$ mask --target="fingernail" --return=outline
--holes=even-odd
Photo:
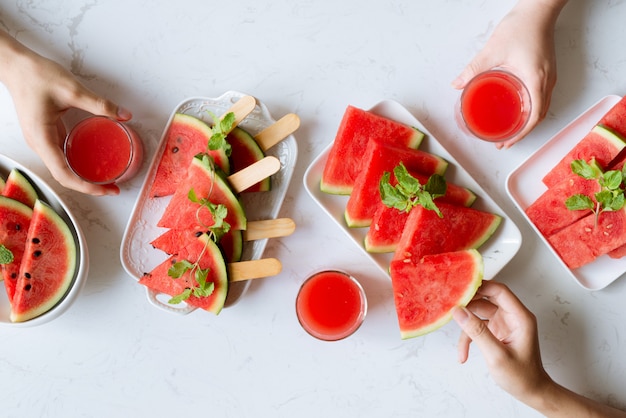
[[[132,113],[128,110],[122,107],[119,107],[117,113],[117,115],[118,119],[123,120],[128,120],[132,118]]]
[[[453,319],[460,325],[462,325],[466,323],[469,317],[469,315],[467,311],[464,307],[458,306],[457,305],[452,312]]]

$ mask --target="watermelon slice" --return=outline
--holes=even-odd
[[[367,252],[378,253],[394,252],[402,234],[404,227],[410,213],[392,207],[388,207],[381,201],[380,201],[372,219],[372,222],[364,240],[364,246]],[[445,196],[437,197],[435,201],[437,205],[441,202],[455,205],[468,207],[472,205],[476,198],[475,194],[469,190],[460,186],[448,182]],[[423,175],[412,173],[413,177],[417,178],[421,184],[426,184],[428,177]]]
[[[396,260],[391,262],[390,269],[395,304],[402,340],[423,335],[433,331],[446,324],[451,319],[453,307],[464,306],[471,301],[483,279],[483,258],[477,250],[471,250],[428,255],[417,261]]]
[[[24,174],[17,169],[13,169],[7,178],[5,186],[2,192],[3,196],[11,198],[20,202],[31,208],[33,207],[38,197],[36,190],[32,184],[24,175]]]
[[[179,253],[183,249],[187,247],[197,240],[204,232],[200,231],[173,229],[169,229],[151,242],[153,247],[162,251],[169,255],[174,255]],[[236,262],[241,260],[243,245],[243,235],[241,230],[231,230],[218,241],[218,247],[222,250],[224,257],[227,262]]]
[[[593,261],[598,257],[616,249],[626,243],[626,207],[618,211],[606,211],[601,213],[597,220],[597,226],[595,215],[584,217],[547,238],[549,242],[566,265],[571,269],[578,268]]]
[[[549,188],[555,185],[564,179],[573,176],[570,165],[573,160],[581,159],[585,161],[590,161],[593,157],[603,169],[606,169],[613,160],[626,146],[626,142],[618,135],[602,126],[596,125],[581,141],[577,143],[559,163],[542,179],[543,183]]]
[[[11,263],[0,265],[2,271],[5,287],[9,301],[12,301],[17,283],[17,278],[26,243],[28,230],[33,214],[32,209],[19,201],[2,196],[0,196],[0,244],[12,252],[13,256],[13,260]]]
[[[350,227],[365,227],[370,225],[380,201],[379,184],[384,172],[390,172],[393,178],[393,170],[401,161],[409,171],[426,175],[438,174],[443,175],[447,169],[448,163],[440,157],[423,151],[402,147],[393,146],[374,139],[369,141],[362,157],[362,167],[361,172],[355,180],[353,189],[346,206],[345,213],[346,224]]]
[[[228,157],[224,150],[208,151],[208,142],[212,135],[211,127],[201,120],[191,115],[177,113],[173,117],[166,134],[166,142],[149,195],[153,197],[168,196],[174,194],[178,182],[185,177],[187,168],[196,154],[206,152],[212,157],[216,164],[226,173],[230,173],[230,165]]]
[[[2,194],[4,188],[6,183],[5,182],[4,178],[0,177],[0,194]]]
[[[209,296],[203,297],[190,296],[185,302],[191,306],[200,308],[218,315],[221,311],[225,302],[228,290],[228,279],[225,261],[218,247],[205,233],[198,238],[178,254],[170,257],[140,279],[139,283],[157,292],[173,296],[179,295],[187,288],[198,286],[190,270],[184,273],[182,277],[175,279],[168,275],[169,268],[178,261],[187,260],[192,263],[198,262],[200,268],[209,270],[208,282],[213,282],[214,290]]]
[[[541,233],[544,237],[548,237],[581,218],[590,215],[592,212],[588,210],[571,210],[566,207],[565,203],[568,198],[577,194],[582,194],[587,196],[595,202],[595,194],[601,190],[600,184],[595,180],[589,180],[576,175],[567,177],[547,190],[529,206],[525,210],[528,217]]]
[[[202,156],[198,155],[192,159],[185,178],[178,186],[174,195],[165,210],[157,226],[166,228],[191,230],[196,231],[205,230],[214,224],[212,215],[207,208],[201,208],[200,204],[191,201],[188,197],[189,191],[193,189],[198,198],[208,198],[212,203],[225,205],[228,212],[225,220],[230,224],[230,228],[242,230],[246,228],[247,223],[245,213],[240,201],[231,189],[221,170],[206,165]]]
[[[425,135],[417,129],[352,106],[348,106],[344,114],[323,171],[320,187],[323,192],[334,194],[346,195],[350,194],[357,176],[361,170],[361,160],[369,140],[374,139],[404,147],[417,148]]]
[[[231,172],[237,172],[264,158],[265,155],[261,148],[254,138],[248,132],[241,128],[236,127],[227,135],[227,140],[231,146],[231,155],[230,160]],[[258,183],[247,188],[244,192],[252,192],[269,191],[271,188],[271,177],[267,177]]]
[[[77,251],[75,239],[66,222],[49,206],[38,199],[34,205],[32,218],[29,229],[14,296],[12,300],[10,317],[13,322],[22,322],[45,313],[58,303],[65,295],[74,278],[77,262]]]
[[[478,248],[491,237],[501,223],[502,218],[498,215],[466,207],[452,205],[441,202],[436,205],[444,217],[439,217],[435,211],[426,209],[418,205],[411,210],[401,237],[397,245],[397,249],[392,260],[403,260],[418,263],[424,255]]]
[[[598,124],[599,124],[612,130],[622,136],[622,137],[626,137],[626,97],[623,97],[620,101],[613,106],[601,119]]]

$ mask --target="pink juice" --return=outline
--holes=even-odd
[[[348,274],[337,271],[323,271],[312,276],[305,281],[300,290],[296,302],[296,311],[302,327],[311,335],[322,340],[332,341],[344,338],[355,332],[363,321],[367,308],[367,303],[364,291],[358,282]]]
[[[530,114],[530,100],[528,92],[522,82],[515,76],[505,71],[499,70],[492,70],[480,74],[473,78],[464,88],[460,101],[460,110],[462,122],[467,130],[473,135],[481,139],[495,142],[507,140],[519,133],[525,126]]]
[[[124,181],[135,175],[141,164],[143,153],[141,141],[134,132],[123,124],[110,118],[99,116],[95,116],[83,120],[75,126],[66,138],[65,147],[65,154],[68,165],[77,175],[87,181],[98,184],[107,184]]]

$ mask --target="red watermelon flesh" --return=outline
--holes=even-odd
[[[541,233],[546,237],[550,236],[581,218],[590,215],[592,212],[588,210],[571,210],[566,207],[565,203],[568,198],[577,194],[582,194],[587,196],[595,202],[595,193],[599,192],[601,188],[597,180],[591,180],[575,175],[564,179],[547,190],[529,206],[525,210],[528,217]]]
[[[595,215],[584,217],[547,238],[549,242],[568,267],[574,269],[590,263],[598,257],[626,244],[626,208],[616,211],[606,211],[601,213],[597,220],[597,226]]]
[[[429,176],[435,174],[443,175],[449,164],[440,157],[423,151],[402,147],[392,146],[377,140],[370,140],[362,157],[362,163],[361,172],[357,177],[354,183],[354,187],[346,205],[345,214],[346,223],[350,227],[362,227],[369,226],[380,201],[379,184],[384,172],[390,172],[393,178],[393,169],[402,162],[407,170]]]
[[[446,324],[451,319],[453,307],[464,306],[472,300],[483,279],[483,261],[479,251],[469,250],[428,255],[417,261],[393,260],[390,265],[390,273],[394,295],[394,299],[402,340],[423,335],[433,331]]]
[[[242,230],[246,228],[247,223],[245,213],[240,201],[231,189],[227,181],[219,171],[206,165],[202,156],[195,156],[189,166],[186,177],[178,186],[176,192],[167,206],[162,217],[156,226],[175,229],[184,229],[196,231],[205,230],[214,224],[212,214],[205,208],[200,208],[200,204],[192,202],[188,197],[189,191],[193,189],[198,198],[208,198],[212,203],[226,205],[228,212],[225,220],[230,224],[230,228]]]
[[[361,161],[368,143],[372,139],[399,146],[417,148],[425,135],[417,129],[352,106],[348,106],[344,114],[326,162],[322,176],[320,187],[323,192],[334,194],[347,195],[351,193],[356,178],[361,170]]]
[[[169,229],[150,243],[153,247],[162,251],[169,255],[175,255],[192,243],[193,243],[205,232],[182,229]],[[241,260],[243,243],[242,230],[231,230],[218,241],[218,247],[222,250],[224,257],[227,262],[236,262]]]
[[[608,128],[614,131],[623,137],[626,137],[626,97],[623,97],[620,101],[613,106],[601,119],[599,122],[599,124]]]
[[[13,256],[13,260],[11,263],[0,265],[5,287],[9,302],[13,299],[15,292],[19,270],[25,247],[27,238],[28,230],[33,214],[32,209],[20,202],[0,195],[0,244],[12,252]]]
[[[416,263],[425,255],[479,248],[485,242],[491,237],[501,223],[502,218],[498,215],[466,207],[452,205],[440,202],[436,204],[444,217],[439,217],[435,211],[426,209],[420,206],[413,208],[410,213],[396,250],[393,260],[407,260]]]
[[[76,242],[72,233],[66,222],[49,206],[38,199],[34,205],[32,219],[30,224],[14,296],[11,305],[11,312],[10,317],[13,322],[22,322],[40,315],[46,312],[56,305],[66,294],[74,278],[77,262],[77,253]]]
[[[197,261],[201,269],[210,269],[207,281],[214,283],[214,289],[211,295],[204,297],[198,297],[191,295],[185,302],[191,306],[197,307],[206,310],[215,314],[219,314],[224,305],[228,290],[228,279],[225,261],[218,247],[207,235],[203,234],[178,254],[170,257],[140,279],[139,283],[156,292],[172,296],[180,295],[186,288],[196,287],[197,283],[189,270],[176,280],[168,275],[169,268],[178,261],[187,260],[193,264]]]
[[[207,150],[208,142],[212,135],[211,127],[201,120],[191,115],[176,113],[173,118],[166,133],[166,143],[155,176],[150,192],[150,196],[155,197],[168,196],[174,194],[179,181],[185,177],[186,171],[194,156],[199,153],[208,153],[219,167],[226,173],[230,173],[229,159],[224,150]]]
[[[9,197],[22,203],[31,208],[33,207],[38,197],[36,190],[30,181],[17,169],[13,169],[7,178],[5,186],[2,192],[2,196]]]
[[[603,169],[607,168],[611,162],[626,146],[626,142],[613,132],[601,126],[597,125],[579,142],[575,145],[561,161],[553,167],[549,173],[542,180],[548,188],[552,187],[564,179],[573,175],[570,164],[574,160],[581,159],[585,161],[590,161],[593,157]]]
[[[227,135],[227,140],[231,146],[231,155],[230,160],[231,172],[237,172],[264,158],[265,154],[254,138],[248,132],[243,129],[236,127]],[[266,178],[243,191],[246,192],[252,192],[269,191],[271,188],[271,176]]]
[[[364,243],[366,251],[374,253],[383,253],[395,251],[403,231],[404,227],[409,215],[409,212],[399,210],[395,208],[387,207],[383,202],[379,200],[376,211],[373,216],[372,221],[365,238]],[[445,196],[436,197],[435,203],[437,206],[440,202],[469,207],[476,200],[476,195],[467,189],[457,185],[448,182]],[[420,174],[412,173],[413,177],[417,178],[421,184],[426,184],[428,177]]]

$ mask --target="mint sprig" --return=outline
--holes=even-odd
[[[621,170],[611,170],[604,172],[593,158],[589,163],[581,159],[572,161],[570,166],[573,173],[588,180],[596,180],[600,186],[600,191],[594,194],[596,201],[595,203],[589,196],[582,194],[576,194],[566,199],[565,205],[570,210],[591,210],[595,216],[595,224],[597,225],[598,219],[601,213],[607,211],[617,211],[623,208],[626,202],[624,194],[624,180],[626,177],[626,167]]]
[[[215,285],[213,282],[208,281],[208,276],[210,272],[210,268],[203,269],[198,265],[199,261],[192,263],[187,260],[182,260],[173,264],[168,270],[168,275],[174,279],[178,279],[188,272],[191,274],[197,284],[195,286],[186,288],[183,292],[170,298],[168,303],[173,304],[178,304],[192,296],[199,297],[205,297],[209,296],[213,293]],[[198,258],[200,260],[206,249],[206,244],[202,252]]]
[[[213,126],[211,128],[212,134],[208,142],[208,150],[215,150],[224,149],[227,156],[231,156],[232,148],[226,139],[229,132],[232,130],[235,123],[235,114],[231,112],[225,114],[221,120],[216,115],[209,111],[209,113],[214,122]]]
[[[401,163],[392,170],[397,182],[396,186],[392,186],[390,182],[391,175],[388,171],[384,173],[379,183],[379,190],[382,201],[386,206],[395,208],[401,211],[409,212],[414,207],[419,205],[429,210],[434,210],[440,218],[444,217],[434,202],[435,198],[445,195],[447,188],[447,184],[443,176],[436,174],[431,175],[424,186],[414,177],[407,170],[403,163]]]
[[[1,244],[0,245],[0,265],[5,264],[9,264],[14,261],[14,256],[11,250],[9,249],[5,246]]]

